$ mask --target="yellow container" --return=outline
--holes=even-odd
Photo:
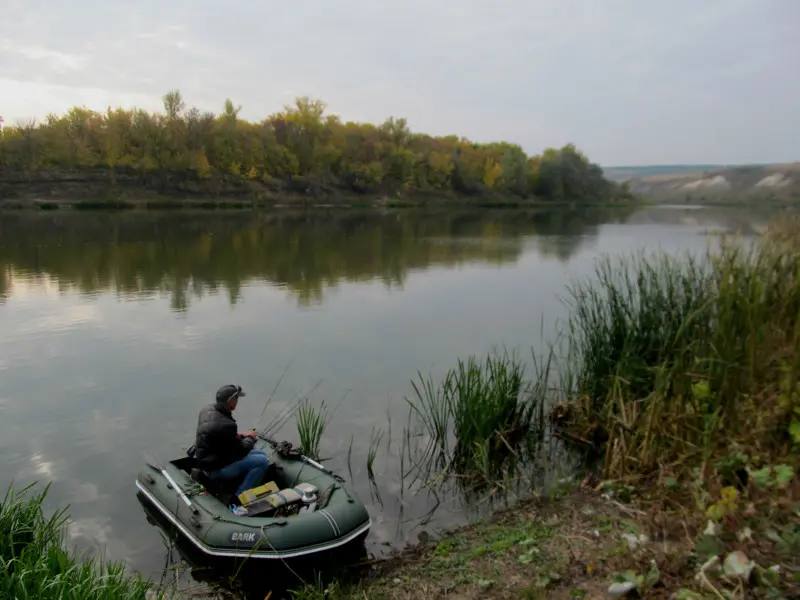
[[[258,487],[247,490],[241,493],[238,497],[242,505],[245,506],[266,495],[278,492],[279,489],[274,480]]]

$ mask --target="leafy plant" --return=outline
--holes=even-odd
[[[778,487],[782,488],[787,486],[794,477],[795,471],[791,465],[781,464],[771,466],[766,466],[760,469],[750,471],[750,476],[756,486],[767,489]]]

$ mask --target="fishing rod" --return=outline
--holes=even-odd
[[[296,456],[302,461],[317,469],[322,471],[331,476],[342,483],[344,480],[340,475],[325,467],[321,464],[313,459],[310,458],[299,452]],[[282,443],[278,442],[266,434],[257,433],[257,437],[271,445],[274,449],[278,450],[278,447],[285,442]]]
[[[258,424],[263,417],[267,408],[271,402],[282,380],[292,363],[293,359],[291,359],[284,369],[277,381],[265,404],[253,429],[258,430]]]

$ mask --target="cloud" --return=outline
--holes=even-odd
[[[52,480],[54,477],[54,473],[53,462],[46,460],[42,454],[37,452],[30,457],[30,460],[32,464],[32,469],[33,473],[40,475],[48,480]]]
[[[46,69],[51,71],[60,72],[80,71],[85,68],[88,56],[83,55],[61,52],[53,50],[40,46],[25,46],[16,45],[7,40],[0,40],[0,52],[15,54],[22,59],[39,63]]]
[[[152,110],[161,110],[163,105],[159,96],[122,92],[101,88],[81,87],[30,81],[22,81],[0,78],[0,88],[2,95],[2,113],[6,119],[6,124],[10,125],[16,120],[33,117],[41,119],[50,113],[61,114],[73,106],[84,106],[99,111],[105,111],[109,106],[136,107]],[[15,294],[19,291],[15,287]]]
[[[11,329],[7,334],[11,340],[26,336],[46,334],[53,335],[73,329],[99,324],[101,317],[100,311],[92,304],[82,304],[63,307],[57,310],[43,314],[36,318],[27,320],[23,323]]]
[[[100,96],[124,104],[134,99],[156,107],[163,92],[178,86],[189,103],[218,111],[227,96],[245,107],[241,115],[255,120],[279,109],[296,94],[320,97],[345,118],[379,121],[389,115],[406,116],[414,129],[440,134],[455,133],[479,140],[507,138],[534,152],[546,146],[574,142],[603,164],[642,162],[784,160],[798,158],[800,125],[792,99],[800,93],[800,80],[792,77],[800,45],[793,28],[800,19],[800,5],[794,0],[717,0],[644,3],[633,0],[531,0],[461,1],[381,0],[370,2],[308,0],[300,5],[283,2],[251,3],[215,0],[124,3],[119,0],[90,0],[75,6],[44,0],[37,3],[8,0],[16,25],[5,32],[3,58],[2,91],[6,92],[9,80],[58,86],[47,102],[64,110],[74,97]],[[21,95],[2,93],[5,119],[27,116],[44,103],[41,91],[23,87]],[[31,106],[24,101],[26,93],[37,99]]]

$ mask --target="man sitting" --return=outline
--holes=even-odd
[[[240,398],[246,395],[239,385],[225,385],[216,392],[216,403],[205,406],[199,413],[196,435],[195,455],[198,465],[212,481],[221,482],[245,476],[243,481],[236,492],[236,496],[249,489],[256,487],[262,483],[269,465],[269,459],[263,451],[253,448],[257,437],[257,431],[239,434],[236,422],[231,413],[236,407]]]

